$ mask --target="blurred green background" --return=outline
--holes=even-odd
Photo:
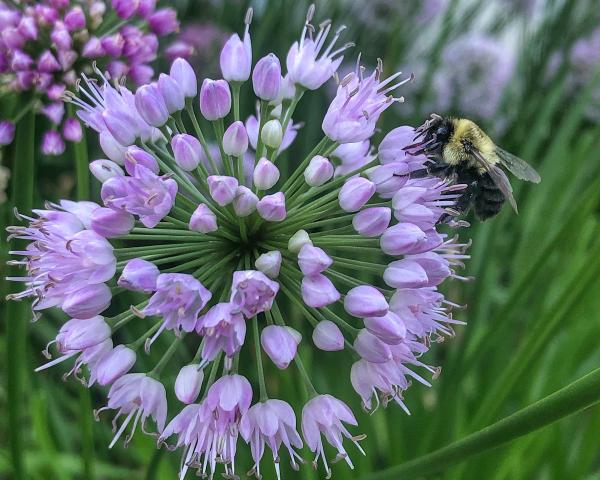
[[[348,447],[357,468],[351,472],[344,463],[334,466],[334,477],[339,480],[361,478],[436,450],[546,396],[600,366],[600,122],[600,6],[596,0],[383,0],[365,1],[334,0],[317,2],[317,19],[330,18],[349,27],[344,39],[357,43],[340,72],[351,69],[359,51],[364,65],[374,65],[381,56],[387,74],[399,69],[417,76],[402,92],[407,101],[385,112],[378,137],[396,125],[419,125],[430,112],[470,117],[492,134],[497,143],[538,168],[543,183],[535,185],[513,182],[520,211],[518,216],[507,208],[495,219],[460,231],[463,240],[472,239],[471,259],[465,271],[476,280],[446,284],[450,298],[469,307],[455,315],[469,324],[457,329],[457,336],[433,347],[426,362],[444,367],[431,389],[416,384],[405,395],[411,416],[392,406],[369,415],[362,412],[349,380],[350,355],[346,359],[348,371],[340,376],[339,357],[312,351],[308,341],[304,353],[317,386],[348,402],[358,416],[366,457]],[[121,444],[109,451],[110,419],[92,422],[91,409],[104,405],[106,392],[93,388],[90,393],[74,381],[62,382],[63,367],[33,375],[33,369],[43,361],[40,350],[53,337],[60,319],[50,311],[40,322],[26,327],[27,362],[17,366],[8,358],[0,363],[0,478],[11,478],[10,446],[6,444],[6,371],[18,367],[26,378],[26,400],[21,407],[27,476],[33,479],[176,479],[180,455],[156,450],[153,439],[138,433],[126,451]],[[595,407],[448,468],[432,477],[447,479],[600,479],[600,407]],[[224,1],[171,1],[179,11],[183,34],[198,41],[195,65],[200,76],[218,76],[218,50],[231,31],[240,31],[246,7],[255,8],[252,30],[254,58],[273,50],[283,60],[291,43],[298,38],[309,2],[288,0]],[[70,149],[62,157],[36,157],[36,206],[45,199],[74,198],[75,177]],[[334,87],[305,96],[295,120],[304,122],[303,139],[319,140],[320,122]],[[299,408],[304,401],[297,376],[278,374],[268,364],[269,390]],[[286,467],[284,478],[314,479],[322,477],[307,464],[297,473]],[[0,205],[3,225],[12,223],[10,194]],[[0,347],[3,360],[6,356],[5,332],[7,319],[3,302]],[[306,151],[307,142],[294,144],[287,156],[289,163]],[[248,449],[239,447],[239,472],[250,469]],[[266,454],[262,471],[264,478],[275,478]],[[94,140],[90,142],[90,159],[101,157]],[[10,150],[3,157],[3,166],[10,167]],[[247,116],[254,105],[241,105]],[[393,472],[377,478],[399,478]],[[8,248],[3,237],[2,256]]]

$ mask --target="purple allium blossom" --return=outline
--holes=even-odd
[[[116,176],[108,179],[102,186],[102,199],[106,206],[118,210],[124,211],[133,215],[137,215],[144,226],[151,228],[157,225],[169,212],[173,207],[178,188],[176,181],[170,178],[160,177],[140,164],[136,164],[130,172],[131,176]]]
[[[97,416],[101,411],[110,409],[117,410],[116,418],[125,415],[123,422],[111,441],[109,448],[113,446],[124,432],[129,423],[133,420],[132,433],[126,436],[125,444],[128,444],[140,421],[142,430],[147,431],[145,424],[149,416],[154,420],[159,433],[163,431],[166,422],[167,410],[166,392],[162,383],[142,373],[134,373],[122,376],[113,384],[108,394],[108,404],[96,412]]]
[[[600,28],[595,28],[588,37],[579,39],[573,46],[569,54],[571,65],[569,76],[567,79],[567,86],[571,92],[579,92],[592,82],[600,61]],[[586,114],[591,120],[596,121],[600,118],[600,88],[596,87],[592,92],[590,104],[586,110]]]
[[[143,311],[144,315],[161,316],[164,320],[161,326],[153,338],[157,337],[164,329],[170,330],[190,332],[196,328],[199,313],[205,306],[212,296],[211,292],[204,287],[201,282],[190,275],[178,273],[161,273],[156,280],[156,290]]]
[[[213,92],[199,91],[195,70],[182,57],[154,84],[141,85],[137,95],[98,72],[99,81],[84,76],[78,96],[68,95],[84,124],[96,132],[107,158],[92,162],[89,169],[101,183],[102,206],[88,201],[51,203],[31,216],[16,215],[26,225],[9,228],[10,236],[29,243],[12,252],[25,274],[9,278],[26,286],[9,299],[31,298],[36,318],[44,308],[59,307],[73,320],[65,323],[45,353],[55,357],[41,368],[73,361],[69,373],[84,382],[111,386],[108,407],[124,418],[110,446],[128,430],[125,443],[149,415],[155,420],[162,444],[177,436],[175,447],[183,447],[180,479],[192,468],[201,476],[236,478],[238,438],[249,444],[253,462],[250,473],[260,477],[265,446],[273,453],[275,476],[280,477],[280,451],[284,446],[295,469],[302,461],[297,451],[302,445],[293,409],[285,401],[269,399],[263,366],[265,355],[280,369],[297,370],[310,396],[301,413],[304,441],[327,475],[331,473],[323,443],[331,444],[340,459],[353,466],[345,446],[362,438],[351,433],[357,421],[345,402],[315,389],[302,359],[301,338],[313,338],[302,346],[333,353],[348,347],[361,357],[347,373],[361,403],[369,410],[393,400],[407,411],[403,396],[412,379],[426,386],[440,371],[421,361],[431,342],[453,334],[455,305],[437,289],[447,279],[465,280],[457,272],[467,258],[466,245],[438,231],[441,221],[446,229],[464,226],[453,207],[462,186],[435,178],[411,178],[411,172],[422,169],[427,158],[411,156],[404,149],[414,135],[412,127],[400,126],[388,133],[378,146],[372,137],[380,114],[391,102],[397,73],[382,81],[380,64],[372,75],[361,76],[361,67],[343,80],[323,122],[324,138],[316,145],[297,145],[306,155],[287,166],[281,154],[301,133],[291,120],[299,98],[334,74],[339,53],[324,47],[329,23],[311,40],[307,25],[301,55],[294,60],[299,90],[290,84],[291,72],[275,81],[271,69],[282,62],[268,56],[255,76],[262,119],[237,111],[240,105],[255,105],[255,97],[238,102],[238,92],[252,93],[248,81],[252,71],[248,14],[244,41],[233,35],[221,56],[224,77]],[[118,36],[99,43],[102,48],[150,55],[154,46],[127,25]],[[148,350],[160,334],[153,350],[162,349],[162,358],[147,372],[134,373],[140,349]],[[123,16],[153,17],[153,2],[138,2],[134,14],[129,4],[117,2]],[[166,388],[173,388],[177,398],[186,405],[167,425]],[[164,12],[154,19],[155,28],[172,29],[172,16]],[[68,43],[71,29],[56,27],[55,42]],[[135,304],[123,309],[122,292],[135,291]],[[194,109],[204,94],[204,121],[198,122]],[[247,379],[239,374],[240,367],[257,371]],[[302,310],[301,316],[291,314],[290,307]],[[79,18],[73,18],[69,28],[77,28]]]
[[[321,87],[326,81],[330,79],[337,70],[343,59],[342,53],[353,44],[347,44],[336,49],[335,45],[345,27],[339,28],[326,46],[326,41],[332,27],[331,22],[320,26],[315,38],[313,34],[314,28],[310,23],[314,14],[314,6],[310,6],[306,19],[306,23],[299,40],[293,44],[287,55],[286,64],[291,82],[309,90],[315,90]]]
[[[92,59],[115,79],[126,77],[134,83],[140,85],[146,83],[153,76],[153,69],[148,64],[156,59],[158,50],[158,38],[170,33],[178,27],[175,11],[168,8],[156,11],[152,0],[136,1],[104,1],[84,2],[73,0],[39,0],[34,6],[18,5],[13,2],[0,2],[0,8],[3,18],[3,33],[0,37],[0,73],[3,85],[17,92],[29,91],[40,97],[42,107],[38,111],[50,118],[56,128],[47,134],[41,149],[47,155],[60,155],[64,150],[64,144],[59,131],[63,132],[64,139],[77,142],[81,139],[80,131],[66,118],[64,127],[60,129],[64,111],[57,110],[57,105],[63,108],[62,102],[56,103],[63,94],[77,90],[76,82],[80,75],[89,70],[82,60]],[[113,14],[136,22],[110,28],[105,28]]]
[[[252,470],[257,478],[261,478],[260,469],[260,461],[264,453],[266,444],[272,451],[277,478],[280,479],[279,450],[283,444],[288,451],[292,468],[299,470],[298,461],[303,462],[303,460],[293,448],[300,449],[302,446],[302,441],[296,429],[296,416],[291,406],[285,401],[274,399],[270,399],[252,406],[242,418],[240,424],[240,433],[246,442],[250,444],[253,459],[255,463]]]
[[[515,64],[514,55],[500,39],[477,33],[469,33],[447,44],[442,54],[442,64],[436,71],[432,81],[435,99],[435,108],[442,111],[454,109],[464,115],[468,114],[479,118],[488,119],[498,111],[505,89],[513,75]],[[461,68],[456,68],[457,64],[461,64]]]
[[[340,144],[361,142],[372,136],[375,130],[375,126],[381,114],[396,101],[403,101],[403,98],[393,98],[389,94],[411,79],[395,82],[402,72],[398,72],[384,80],[380,78],[383,72],[383,65],[379,64],[372,74],[365,78],[357,65],[356,70],[347,75],[341,80],[336,94],[322,122],[322,128],[328,138]]]
[[[343,445],[344,437],[350,439],[363,454],[366,454],[358,444],[359,438],[351,435],[344,424],[357,425],[357,421],[350,409],[344,402],[329,395],[320,395],[311,399],[304,407],[302,413],[302,432],[308,447],[315,455],[314,463],[321,459],[328,476],[332,475],[327,462],[321,435],[339,452],[334,461],[343,460],[353,469],[353,465]]]

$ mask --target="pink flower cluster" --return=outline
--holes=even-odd
[[[5,83],[16,92],[32,91],[42,96],[42,105],[33,105],[52,123],[52,128],[45,133],[42,143],[42,152],[47,155],[59,155],[65,150],[64,139],[75,142],[81,140],[82,132],[79,122],[72,118],[66,118],[62,97],[67,90],[74,88],[76,82],[92,61],[98,62],[116,79],[126,76],[137,85],[146,84],[152,77],[154,72],[149,63],[156,59],[158,48],[158,38],[178,30],[179,26],[175,11],[171,8],[156,9],[156,0],[113,0],[109,6],[103,1],[84,2],[72,0],[42,0],[31,4],[25,2],[20,8],[11,2],[0,1],[0,73]],[[11,143],[14,133],[14,125],[12,129],[0,129],[0,145]],[[109,26],[114,23],[128,19],[136,21],[136,25],[128,23],[116,29]]]
[[[9,229],[12,235],[31,242],[25,250],[12,252],[26,269],[25,290],[13,298],[33,297],[35,312],[55,305],[71,316],[51,343],[59,355],[40,369],[74,358],[71,374],[82,380],[81,368],[89,369],[89,383],[111,384],[107,408],[124,418],[110,446],[131,426],[126,443],[140,423],[153,418],[159,433],[159,442],[184,448],[180,479],[192,467],[211,479],[220,468],[227,478],[235,478],[239,436],[249,445],[254,464],[250,472],[259,478],[266,447],[271,450],[277,477],[281,474],[280,452],[286,450],[294,470],[304,462],[298,453],[304,442],[329,476],[332,464],[342,460],[354,468],[347,446],[364,438],[351,432],[358,423],[348,404],[326,393],[318,393],[301,359],[303,342],[325,352],[350,351],[359,359],[350,367],[350,381],[366,410],[394,402],[409,411],[403,395],[413,379],[428,387],[440,371],[421,360],[431,342],[454,333],[453,304],[437,289],[446,279],[464,279],[455,272],[466,258],[466,245],[438,231],[440,223],[452,229],[466,225],[452,208],[464,185],[424,175],[427,158],[406,153],[415,131],[404,125],[389,132],[376,149],[371,142],[381,113],[396,100],[390,94],[402,85],[397,74],[383,80],[381,64],[365,78],[360,67],[341,82],[322,122],[323,138],[287,176],[280,153],[301,134],[291,117],[302,97],[334,76],[346,46],[335,48],[341,29],[327,42],[332,27],[326,21],[318,31],[310,24],[315,10],[311,6],[301,38],[288,51],[285,76],[278,56],[268,53],[253,65],[248,13],[243,38],[232,34],[219,57],[223,78],[198,80],[190,64],[180,57],[157,81],[140,86],[135,92],[110,84],[104,75],[99,83],[86,78],[79,98],[71,97],[81,119],[98,133],[106,158],[90,163],[91,174],[100,181],[103,206],[90,202],[63,202],[35,212],[37,217],[19,217],[30,224]],[[300,435],[293,407],[283,399],[269,399],[263,366],[263,355],[279,370],[297,368],[310,397],[301,410]],[[148,353],[160,335],[172,341],[151,372],[132,373],[140,347]],[[251,80],[259,112],[244,124],[239,111],[241,84]],[[127,291],[137,292],[143,300],[123,312],[109,306],[113,297]],[[171,386],[184,407],[167,425],[165,386]],[[144,334],[129,344],[118,344],[119,332],[133,322],[145,325]],[[174,379],[163,370],[180,348],[189,359]],[[256,375],[240,376],[239,360],[254,364]],[[327,443],[337,452],[332,462],[327,459]],[[187,342],[196,342],[196,354],[187,353]],[[258,398],[255,404],[251,380],[256,380]],[[215,137],[209,138],[204,125],[210,124]],[[291,307],[302,315],[288,315]]]

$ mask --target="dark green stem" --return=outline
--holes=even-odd
[[[600,369],[596,369],[587,375],[550,395],[519,411],[458,441],[431,453],[392,468],[370,475],[365,476],[362,480],[384,480],[398,478],[420,478],[427,475],[446,470],[450,466],[460,463],[473,456],[511,441],[600,402]]]
[[[27,379],[26,374],[29,370],[27,355],[27,326],[31,317],[30,305],[26,302],[9,301],[6,308],[6,324],[7,386],[7,402],[8,418],[7,439],[12,459],[12,478],[16,480],[23,480],[28,477],[26,473],[23,458],[23,434],[26,430],[25,415],[27,408],[24,392]],[[13,161],[12,196],[15,209],[29,214],[33,206],[33,195],[35,159],[35,113],[30,109],[17,126]],[[8,270],[9,276],[19,276],[23,274],[17,266],[11,266]],[[21,288],[19,283],[13,282],[9,286],[9,293],[17,293]],[[13,249],[17,250],[25,248],[23,240],[14,243]]]

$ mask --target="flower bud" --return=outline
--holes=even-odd
[[[127,234],[133,229],[135,222],[134,216],[124,211],[114,210],[110,208],[100,207],[93,211],[91,219],[91,228],[97,233],[105,238],[109,238]]]
[[[100,385],[105,386],[111,384],[130,370],[136,362],[136,352],[124,345],[118,345],[103,355],[95,364],[92,368],[92,374]]]
[[[73,118],[68,118],[64,122],[62,130],[63,137],[67,140],[73,142],[78,142],[82,140],[83,134],[82,128],[80,123],[77,119]]]
[[[259,200],[257,195],[248,188],[244,186],[238,186],[236,192],[235,196],[233,200],[233,207],[235,214],[239,217],[245,217],[249,215],[255,211],[257,203]]]
[[[365,178],[359,177],[354,177],[347,181],[341,188],[338,196],[340,207],[347,212],[354,212],[360,210],[370,199],[375,192],[375,184]]]
[[[156,289],[156,281],[160,273],[158,268],[154,263],[138,258],[136,258],[129,261],[125,266],[122,273],[117,282],[118,285],[128,290],[146,293],[153,293]]]
[[[129,0],[112,0],[112,6],[118,16],[122,19],[127,19],[133,15],[136,11],[139,2],[134,0],[135,1]]]
[[[280,173],[276,165],[271,162],[267,159],[263,157],[257,163],[254,169],[253,178],[254,185],[260,190],[267,190],[274,186],[279,181]]]
[[[177,19],[177,15],[175,10],[171,8],[162,8],[153,13],[147,20],[150,28],[157,36],[164,36],[177,31],[179,28],[179,23]]]
[[[255,262],[255,267],[260,271],[271,278],[278,278],[282,261],[282,256],[280,251],[274,250],[275,251],[270,251],[263,254],[258,257]]]
[[[54,27],[50,35],[51,40],[59,51],[62,50],[70,50],[72,45],[72,39],[70,34],[63,24],[57,23]]]
[[[122,168],[114,162],[110,160],[102,159],[92,161],[89,166],[90,171],[95,178],[102,183],[111,178],[117,176],[123,176],[124,172]]]
[[[194,98],[197,94],[197,79],[194,71],[190,64],[184,58],[176,58],[171,66],[170,75],[179,85],[182,90],[185,97],[188,98]]]
[[[248,150],[248,136],[244,124],[240,121],[236,121],[229,126],[225,132],[223,138],[223,149],[226,154],[237,157],[241,156]]]
[[[30,55],[19,50],[14,52],[13,57],[11,63],[11,69],[14,71],[23,71],[30,70],[33,64],[33,60]]]
[[[159,174],[160,170],[158,163],[154,156],[141,148],[135,146],[131,146],[126,150],[124,163],[126,171],[131,175],[135,175],[135,166],[139,164],[156,174]]]
[[[333,177],[334,169],[330,161],[326,158],[317,154],[311,160],[304,172],[304,177],[307,184],[313,187],[321,186]]]
[[[285,195],[281,191],[274,194],[265,196],[259,200],[256,206],[259,214],[265,220],[273,222],[278,222],[284,220],[286,217]]]
[[[61,65],[53,54],[49,50],[45,50],[39,57],[37,61],[37,67],[40,72],[49,73],[55,72],[61,69]]]
[[[36,21],[33,17],[27,16],[21,18],[18,25],[17,29],[18,33],[27,39],[32,40],[37,40],[39,32]],[[2,28],[6,27],[2,24]]]
[[[308,233],[304,230],[299,230],[293,234],[288,241],[288,250],[293,253],[299,253],[303,246],[308,244],[312,246],[313,244],[310,238]]]
[[[183,91],[178,82],[168,75],[161,73],[158,80],[158,88],[164,100],[167,110],[171,114],[180,111],[185,107],[185,99]]]
[[[425,232],[415,225],[411,223],[399,223],[386,229],[380,239],[380,245],[383,252],[389,255],[402,255],[409,252],[420,243],[427,240],[427,236]]]
[[[281,68],[279,60],[275,54],[271,53],[257,61],[252,74],[253,88],[256,96],[263,100],[268,101],[275,100],[278,96],[281,83]]]
[[[355,215],[352,221],[354,229],[361,235],[367,237],[376,237],[380,235],[388,228],[391,218],[391,209],[387,207],[370,207],[372,208],[367,208]]]
[[[204,204],[199,204],[199,205],[191,216],[189,224],[189,229],[193,231],[197,231],[203,233],[209,233],[218,230],[216,215],[210,210],[210,208]]]
[[[185,171],[191,171],[195,169],[201,161],[203,153],[201,144],[197,138],[191,135],[185,134],[178,134],[172,137],[171,145],[176,163]]]
[[[322,272],[332,265],[333,261],[322,248],[316,247],[309,243],[305,243],[302,247],[298,255],[298,264],[301,270],[304,275],[314,275]]]
[[[354,347],[357,353],[364,359],[373,363],[384,363],[392,359],[392,354],[389,346],[367,330],[365,329],[361,329],[354,342]]]
[[[44,155],[59,155],[63,153],[65,149],[65,144],[59,132],[52,130],[48,130],[44,135],[42,141],[42,145],[41,150]]]
[[[376,317],[383,316],[388,313],[389,306],[383,294],[377,289],[369,285],[362,285],[353,288],[348,292],[344,299],[344,307],[347,313],[356,317]]]
[[[92,36],[88,40],[83,47],[81,55],[87,58],[97,58],[105,55],[105,53],[101,40],[94,36]]]
[[[157,0],[139,0],[137,10],[137,15],[143,18],[147,18],[154,13],[156,6]]]
[[[212,175],[207,178],[207,181],[210,193],[213,199],[221,206],[225,206],[232,202],[235,197],[238,185],[238,181],[236,178],[228,176]]]
[[[47,105],[40,109],[41,113],[42,113],[55,125],[60,124],[63,118],[65,110],[63,102],[55,102]]]
[[[121,144],[115,139],[111,133],[107,131],[104,131],[99,134],[99,142],[102,150],[110,160],[120,165],[124,165],[125,155],[127,148]]]
[[[313,331],[312,336],[313,342],[317,348],[326,351],[339,351],[344,349],[344,337],[341,331],[337,325],[331,321],[327,320],[323,320],[316,325]]]
[[[407,258],[390,263],[384,272],[383,278],[386,284],[394,288],[420,288],[428,285],[428,275],[424,268],[416,261]]]
[[[340,299],[340,294],[330,280],[322,274],[315,274],[317,275],[305,276],[303,277],[301,285],[301,292],[304,303],[310,307],[315,308],[320,308],[336,302]]]
[[[182,367],[177,376],[174,387],[176,397],[182,402],[186,404],[191,404],[196,400],[200,392],[204,377],[204,371],[196,364],[192,364]]]
[[[110,289],[107,285],[103,283],[87,285],[78,290],[67,295],[61,307],[64,312],[68,315],[75,318],[90,318],[106,310],[110,304],[112,296]]]
[[[378,317],[368,317],[364,319],[364,323],[367,330],[388,345],[396,345],[402,342],[406,336],[406,328],[400,317],[393,312],[389,311],[386,315]]]
[[[233,34],[224,45],[221,51],[220,58],[220,65],[223,77],[228,81],[232,81],[243,82],[249,79],[251,70],[252,58],[250,39],[248,33],[244,37],[244,41],[241,40],[238,34]]]
[[[281,124],[278,119],[274,119],[266,122],[263,127],[261,131],[261,139],[266,146],[274,149],[279,147],[281,145],[283,137],[283,133]]]
[[[207,120],[214,121],[225,117],[230,112],[231,106],[231,96],[228,83],[224,80],[213,80],[206,78],[202,84],[200,94],[200,109],[202,114]]]
[[[169,113],[165,102],[157,85],[156,84],[142,85],[135,93],[135,105],[138,112],[145,122],[154,127],[160,127],[164,125],[169,118]]]
[[[62,353],[70,351],[78,351],[95,346],[110,337],[111,333],[111,329],[102,316],[95,316],[92,318],[82,319],[74,318],[66,322],[61,328],[56,338],[56,343],[59,351]]]
[[[6,145],[10,144],[14,140],[15,132],[15,125],[10,121],[6,120],[2,120],[0,123],[0,145]]]
[[[290,362],[294,359],[297,351],[297,347],[300,342],[302,337],[299,332],[290,327],[275,325],[271,325],[266,327],[262,330],[260,339],[262,347],[265,352],[273,362],[279,369],[284,369],[288,367]]]
[[[71,32],[85,28],[86,24],[86,20],[85,15],[83,11],[80,6],[75,6],[65,15],[64,20],[65,27]]]
[[[125,45],[125,38],[119,33],[115,33],[115,34],[103,37],[101,40],[101,44],[104,51],[106,55],[116,58],[121,56]]]

